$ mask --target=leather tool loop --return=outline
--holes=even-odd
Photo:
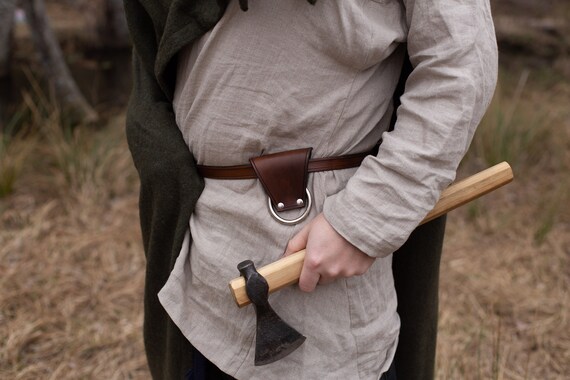
[[[308,202],[306,190],[308,173],[307,168],[312,148],[300,149],[265,155],[249,159],[252,165],[269,198],[274,209],[279,212],[306,207]]]
[[[280,217],[273,207],[271,200],[268,196],[268,205],[271,215],[279,222],[286,225],[294,225],[304,220],[308,215],[312,206],[312,198],[310,192],[307,187],[306,191],[307,199],[307,203],[305,211],[299,216],[293,219],[287,219]]]
[[[259,179],[268,195],[268,205],[271,215],[282,224],[293,225],[299,223],[307,217],[310,211],[312,201],[310,192],[306,187],[308,173],[333,170],[341,170],[359,166],[367,155],[377,155],[380,142],[371,150],[367,152],[338,156],[310,159],[312,148],[301,149],[266,155],[250,159],[250,165],[217,166],[197,165],[197,169],[201,177],[222,180]],[[306,207],[305,211],[299,216],[293,219],[285,219],[278,215],[278,212]]]

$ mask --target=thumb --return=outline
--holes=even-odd
[[[288,243],[285,251],[283,256],[287,256],[293,253],[300,251],[306,247],[310,229],[310,224],[307,224],[303,229],[296,234]]]

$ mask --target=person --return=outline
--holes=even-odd
[[[140,218],[147,263],[145,290],[145,347],[153,378],[179,379],[185,375],[194,356],[193,378],[255,378],[349,378],[376,379],[397,373],[398,379],[432,379],[437,311],[437,281],[444,220],[415,229],[451,181],[493,93],[497,72],[497,52],[489,2],[426,0],[301,1],[297,0],[256,0],[244,1],[196,0],[125,0],[125,9],[134,45],[133,65],[134,81],[127,117],[127,138],[141,181]],[[259,267],[304,247],[307,254],[298,285],[273,294],[271,304],[283,318],[308,337],[305,343],[289,356],[266,366],[254,367],[255,316],[252,308],[237,309],[227,289],[227,281],[236,276],[236,263],[252,258]],[[261,157],[274,159],[276,153],[294,151],[311,147],[310,159],[342,158],[356,153],[365,156],[359,166],[311,173],[303,180],[312,199],[311,209],[304,194],[297,209],[280,212],[276,199],[270,204],[283,219],[293,219],[308,209],[308,217],[293,225],[278,223],[267,208],[267,185],[259,179],[221,179],[197,174],[205,167],[242,165]],[[394,104],[392,99],[406,53],[413,68],[406,82],[393,131],[389,128]],[[268,175],[290,176],[287,171]],[[369,154],[381,140],[379,151]],[[402,317],[402,332],[397,307]]]

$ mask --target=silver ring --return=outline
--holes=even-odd
[[[298,217],[294,219],[285,219],[279,216],[273,207],[270,196],[268,199],[268,206],[272,216],[279,222],[286,225],[292,225],[297,224],[305,219],[308,215],[310,211],[312,204],[312,199],[310,191],[306,187],[307,201],[308,203],[306,209],[303,214]]]

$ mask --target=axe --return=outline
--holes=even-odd
[[[257,271],[251,261],[247,260],[237,265],[242,276],[230,281],[229,286],[236,303],[241,308],[253,302],[257,316],[255,366],[269,364],[286,356],[300,346],[306,338],[281,319],[270,306],[268,300],[269,294],[299,281],[306,251],[302,250],[262,267]],[[420,224],[430,221],[458,207],[498,188],[512,181],[513,173],[508,163],[503,162],[453,184],[443,191],[439,200],[432,211],[424,218]]]

